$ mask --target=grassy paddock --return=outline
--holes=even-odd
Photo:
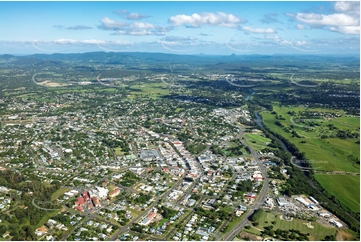
[[[315,174],[314,176],[321,185],[332,195],[338,198],[340,202],[344,204],[352,210],[358,212],[360,211],[359,200],[360,202],[360,177],[358,176],[343,175],[323,174]]]
[[[305,153],[307,160],[311,161],[312,167],[317,170],[334,171],[342,171],[360,173],[360,165],[350,160],[349,155],[360,158],[360,145],[356,143],[357,139],[353,138],[342,139],[338,138],[326,138],[322,139],[320,135],[327,134],[334,132],[327,127],[328,124],[332,124],[339,129],[344,130],[358,130],[360,118],[356,117],[348,117],[344,116],[334,119],[324,121],[320,126],[310,130],[300,127],[294,126],[294,130],[303,138],[292,137],[291,132],[286,132],[283,128],[276,125],[275,122],[278,121],[286,127],[291,127],[292,123],[290,120],[291,115],[286,112],[293,111],[297,113],[305,110],[318,112],[322,111],[326,112],[335,111],[328,109],[307,109],[304,107],[281,107],[275,104],[273,109],[278,115],[283,117],[285,120],[276,119],[276,115],[269,112],[262,112],[264,124],[270,129],[286,138],[296,145],[300,151]],[[316,175],[316,178],[326,190],[326,191],[335,196],[338,200],[351,209],[355,211],[359,211],[359,194],[360,182],[359,177],[347,176]],[[340,111],[343,116],[345,112]]]
[[[250,134],[248,133],[244,135],[248,140],[247,143],[252,149],[261,150],[267,147],[266,143],[271,142],[271,140],[258,134]]]

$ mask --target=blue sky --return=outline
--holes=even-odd
[[[276,1],[262,2],[239,1],[235,2],[187,2],[0,2],[0,54],[69,53],[96,51],[139,51],[184,54],[216,54],[220,55],[241,54],[360,54],[360,2],[316,2],[312,1],[300,2],[280,2]]]

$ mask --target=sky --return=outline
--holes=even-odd
[[[12,54],[19,55],[39,53],[45,54],[58,53],[80,53],[94,51],[119,52],[157,52],[179,54],[237,55],[266,54],[360,54],[360,1],[335,2],[321,1],[290,1],[286,2],[274,1],[261,2],[255,1],[218,2],[206,1],[192,2],[188,1],[180,2],[171,1],[153,2],[126,1],[106,2],[87,1],[79,2],[8,2],[0,1],[0,54]]]

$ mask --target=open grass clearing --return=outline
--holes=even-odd
[[[252,134],[248,133],[244,135],[246,139],[246,143],[250,146],[251,146],[252,149],[257,150],[261,150],[267,147],[267,143],[271,142],[271,140],[265,137],[258,134]]]
[[[339,199],[341,203],[345,204],[348,207],[352,210],[358,212],[360,211],[360,177],[358,176],[343,175],[323,174],[314,174],[316,179],[329,193]]]
[[[71,190],[70,188],[60,188],[51,195],[51,201],[53,201],[57,199],[62,195],[67,192]]]
[[[360,146],[356,143],[356,139],[346,138],[348,139],[332,138],[321,139],[322,129],[329,131],[326,125],[330,122],[325,122],[321,127],[308,131],[304,128],[296,127],[294,129],[300,136],[304,136],[305,138],[292,137],[291,133],[287,132],[281,127],[277,126],[274,122],[278,121],[287,127],[291,127],[290,117],[292,116],[286,112],[293,111],[307,110],[302,107],[280,107],[275,104],[274,111],[280,116],[281,114],[284,120],[277,120],[272,112],[262,112],[263,121],[266,126],[273,131],[281,135],[289,140],[298,147],[301,152],[305,152],[307,159],[315,170],[334,171],[342,171],[359,173],[360,166],[350,159],[349,155],[360,158]],[[327,176],[321,177],[321,174],[315,177],[328,192],[333,195],[342,203],[355,211],[359,211],[359,191],[354,193],[350,187],[360,189],[360,182],[359,177],[351,177],[346,182],[342,182],[342,176]],[[356,120],[360,119],[356,117],[342,117],[334,120],[338,122],[345,122],[352,127],[358,127]],[[311,109],[315,111],[331,111],[326,109]],[[335,125],[336,127],[341,128],[341,124]],[[357,193],[357,199],[352,198]],[[346,125],[343,129],[350,129]],[[347,123],[350,119],[350,124]]]
[[[119,156],[124,154],[125,153],[121,151],[123,150],[119,147],[115,148],[114,151],[115,155]]]
[[[317,164],[317,169],[333,171],[340,171],[359,172],[360,166],[348,160],[348,155],[354,155],[355,157],[359,157],[359,144],[355,143],[356,139],[346,138],[348,139],[331,138],[321,139],[321,134],[319,128],[307,131],[306,129],[299,127],[295,127],[294,129],[302,138],[292,137],[291,133],[287,132],[282,128],[275,124],[276,120],[275,115],[268,112],[262,112],[263,121],[266,126],[275,132],[280,134],[292,142],[299,148],[301,152],[305,152],[307,159],[313,161],[323,161]],[[277,120],[286,127],[290,127],[292,124],[290,120],[291,115],[287,114],[287,112],[292,110],[297,112],[297,109],[274,106],[274,110],[286,120]],[[299,143],[302,141],[306,143]]]
[[[263,230],[263,227],[272,225],[273,226],[273,230],[279,229],[284,230],[289,230],[291,229],[298,230],[303,233],[308,233],[310,234],[309,239],[312,240],[321,240],[327,235],[333,235],[336,233],[336,229],[331,227],[326,227],[322,225],[315,222],[311,222],[311,225],[315,227],[313,228],[308,228],[306,224],[309,221],[297,219],[293,219],[292,221],[288,221],[280,219],[280,215],[276,215],[272,213],[268,212],[263,212],[258,222],[259,222],[259,228]],[[275,221],[275,224],[272,224],[273,221]]]

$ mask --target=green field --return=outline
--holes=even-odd
[[[61,188],[55,192],[51,195],[51,201],[53,201],[59,198],[59,196],[63,195],[64,193],[69,191],[72,189],[66,188]]]
[[[258,134],[252,134],[248,133],[244,135],[246,139],[246,143],[250,146],[251,146],[252,149],[257,150],[261,150],[267,147],[266,143],[271,142],[271,140],[270,139],[262,136]]]
[[[293,115],[286,113],[290,111],[298,112],[307,110],[303,107],[280,107],[274,104],[273,109],[279,117],[282,116],[283,120],[276,119],[276,115],[269,112],[262,112],[263,123],[270,129],[286,138],[298,147],[298,149],[306,154],[306,158],[315,170],[334,171],[342,171],[359,173],[361,166],[351,159],[350,156],[360,159],[360,146],[355,142],[359,139],[351,138],[341,139],[336,137],[334,138],[320,138],[324,134],[330,135],[334,131],[329,129],[327,125],[332,123],[338,130],[359,130],[359,118],[355,117],[349,117],[343,116],[339,118],[317,122],[321,125],[311,129],[295,126],[291,127],[292,123],[290,119]],[[360,180],[353,177],[349,178],[346,182],[342,182],[336,179],[332,176],[316,176],[316,179],[323,185],[327,192],[334,195],[341,202],[355,211],[359,211],[359,200],[354,199],[348,200],[356,194],[349,187],[360,188]],[[292,137],[292,133],[285,130],[286,128],[297,132],[303,138]],[[306,109],[309,111],[323,111],[328,112],[333,111],[328,109]],[[284,127],[277,126],[274,122],[279,121]],[[359,198],[359,191],[357,193]]]
[[[121,151],[123,150],[119,147],[115,148],[114,151],[115,155],[119,156],[124,154],[125,153]]]
[[[302,138],[292,137],[291,133],[286,131],[275,124],[276,120],[275,115],[270,112],[263,112],[262,115],[264,124],[273,131],[280,134],[289,140],[297,146],[301,152],[305,152],[307,159],[317,164],[317,169],[332,171],[340,171],[359,172],[360,166],[350,161],[348,157],[350,155],[360,158],[359,149],[359,144],[355,143],[358,139],[350,139],[328,138],[322,139],[321,136],[325,131],[325,125],[326,125],[332,122],[348,122],[348,118],[351,120],[349,125],[356,129],[356,125],[355,118],[344,117],[340,120],[338,119],[330,121],[324,122],[321,127],[318,127],[314,129],[308,130],[304,128],[295,126],[294,129]],[[290,127],[292,124],[290,120],[291,115],[286,113],[289,111],[294,111],[296,112],[305,110],[304,108],[294,107],[289,108],[274,106],[274,111],[276,111],[278,115],[282,115],[285,120],[277,120],[286,127]],[[305,143],[300,143],[301,141],[305,141]]]
[[[358,176],[343,175],[323,174],[315,174],[314,176],[321,185],[332,195],[338,198],[340,201],[342,203],[349,207],[351,210],[359,212],[360,210],[359,202],[360,200],[360,177]],[[342,186],[339,185],[342,184]]]
[[[271,213],[267,212],[263,212],[259,220],[258,219],[259,225],[258,227],[262,229],[263,227],[272,225],[274,230],[278,229],[287,230],[293,229],[298,230],[303,233],[308,233],[310,234],[309,239],[312,240],[321,240],[327,235],[335,235],[336,233],[336,229],[331,227],[326,227],[314,222],[311,222],[311,225],[315,227],[313,228],[308,228],[306,225],[307,221],[298,219],[293,219],[292,221],[288,221],[280,219],[279,215],[275,215]],[[270,223],[273,221],[277,222],[274,224]]]
[[[170,94],[170,92],[168,88],[167,89],[168,85],[163,83],[159,83],[155,84],[139,85],[131,86],[131,88],[135,89],[139,89],[139,91],[131,91],[130,94],[129,98],[132,99],[136,97],[137,96],[148,96],[151,98],[157,98],[160,96]]]

